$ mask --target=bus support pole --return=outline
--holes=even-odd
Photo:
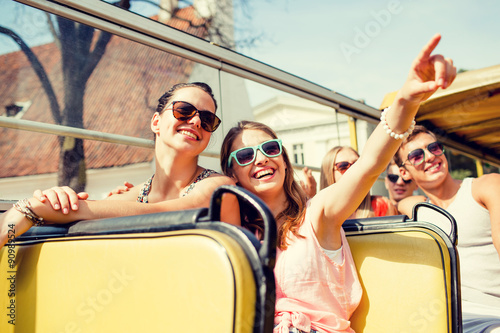
[[[349,117],[348,120],[350,136],[351,147],[356,151],[358,152],[358,144],[356,126],[356,119],[352,117]]]

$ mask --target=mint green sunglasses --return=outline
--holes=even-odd
[[[231,164],[233,157],[240,166],[245,166],[255,161],[257,150],[260,150],[265,156],[270,157],[276,157],[282,154],[282,143],[281,139],[274,139],[272,140],[266,141],[256,146],[250,147],[246,147],[233,151],[230,155],[228,161],[228,167],[231,167]]]

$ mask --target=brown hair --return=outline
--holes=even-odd
[[[289,231],[297,237],[303,237],[297,232],[302,224],[305,214],[306,196],[301,187],[294,179],[294,174],[292,165],[290,161],[285,147],[284,146],[282,154],[286,167],[285,179],[283,186],[287,200],[287,207],[274,218],[278,221],[282,218],[286,218],[284,222],[278,229],[278,247],[282,250],[286,249],[288,245],[287,240],[287,235]],[[252,121],[240,121],[237,125],[230,129],[223,141],[221,149],[221,168],[224,174],[230,177],[234,176],[232,168],[236,163],[233,163],[231,167],[228,167],[228,162],[234,140],[245,130],[259,130],[268,134],[274,139],[277,139],[277,135],[271,128],[264,124]]]
[[[322,161],[320,175],[320,188],[321,190],[335,183],[336,183],[334,168],[336,161],[337,156],[340,151],[344,149],[348,149],[352,150],[355,154],[359,156],[358,152],[351,147],[347,146],[335,146],[326,153]],[[356,211],[356,218],[360,218],[373,217],[374,213],[371,204],[371,196],[369,192],[365,197]]]
[[[190,83],[179,83],[174,85],[158,99],[159,102],[156,110],[160,115],[164,110],[166,106],[168,106],[171,101],[170,100],[176,91],[183,88],[190,87],[195,87],[200,89],[207,93],[212,99],[214,103],[215,107],[214,113],[217,109],[217,103],[214,96],[211,88],[208,84],[201,82],[194,82]]]
[[[394,161],[398,167],[403,166],[405,166],[403,164],[405,161],[401,155],[401,152],[404,146],[408,143],[414,140],[418,135],[423,133],[428,134],[435,138],[437,140],[435,134],[423,126],[421,125],[416,125],[413,131],[408,137],[404,139],[402,143],[398,149],[394,157]]]

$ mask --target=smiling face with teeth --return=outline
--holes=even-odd
[[[412,140],[403,145],[398,153],[400,157],[406,157],[411,152],[416,149],[424,149],[424,162],[418,166],[414,166],[404,158],[403,161],[405,161],[404,166],[400,168],[401,175],[405,177],[406,173],[410,174],[408,178],[412,178],[419,184],[426,184],[435,183],[436,186],[441,186],[441,183],[445,181],[446,177],[449,175],[448,168],[448,163],[445,155],[437,156],[429,152],[426,147],[431,143],[435,142],[436,138],[432,135],[424,132],[415,136]]]
[[[287,169],[282,155],[270,158],[266,156],[259,150],[257,150],[255,160],[247,166],[241,166],[234,162],[231,167],[233,176],[240,185],[258,196],[269,204],[268,200],[279,198],[285,198],[283,186]],[[275,138],[262,130],[247,129],[238,134],[233,142],[230,150],[233,151],[246,147],[256,146],[264,142]]]
[[[211,134],[202,128],[200,119],[198,114],[188,120],[183,121],[175,118],[171,110],[171,105],[168,104],[160,115],[157,111],[153,116],[151,126],[152,130],[156,135],[157,141],[161,141],[165,146],[170,148],[169,151],[173,150],[180,152],[186,150],[197,156],[206,148],[210,140]],[[213,99],[208,93],[197,87],[184,87],[177,90],[169,99],[169,101],[182,101],[190,103],[199,110],[207,110],[215,113],[216,106]]]

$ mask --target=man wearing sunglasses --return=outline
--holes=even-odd
[[[413,195],[414,191],[418,188],[414,181],[411,179],[405,179],[400,175],[399,166],[392,162],[391,162],[386,169],[385,186],[388,192],[390,201],[397,207],[398,203],[403,199]]]
[[[429,202],[445,209],[454,217],[457,223],[458,247],[460,262],[463,332],[500,332],[500,174],[484,175],[478,178],[467,178],[462,181],[451,178],[448,168],[448,162],[444,154],[443,145],[439,143],[433,133],[421,126],[416,126],[413,132],[403,143],[396,154],[395,161],[400,167],[401,176],[406,179],[412,178],[427,197]],[[404,198],[398,205],[400,212],[410,216],[413,204],[425,200],[422,196]]]

